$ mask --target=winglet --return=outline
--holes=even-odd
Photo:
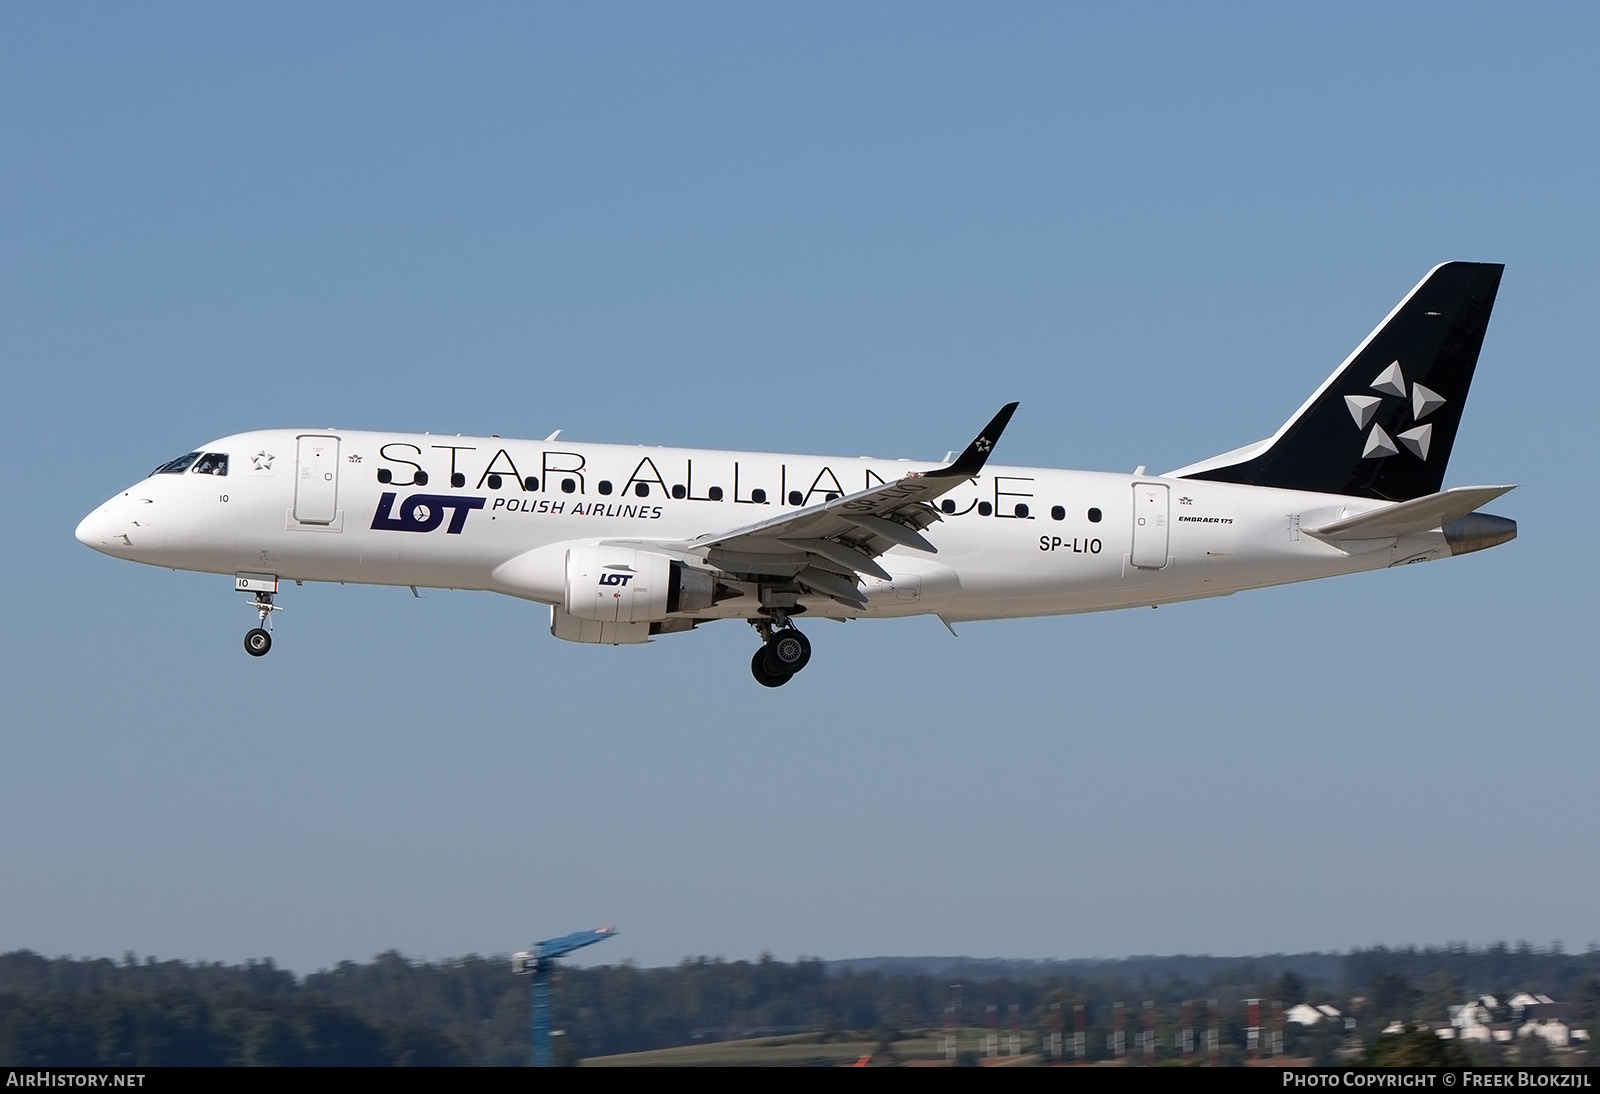
[[[1013,401],[1002,408],[952,464],[944,468],[924,473],[929,477],[971,478],[980,472],[1019,404]]]

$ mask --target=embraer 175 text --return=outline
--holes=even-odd
[[[1511,486],[1440,488],[1504,267],[1449,262],[1433,270],[1270,439],[1159,476],[990,465],[989,458],[1017,404],[1006,405],[954,461],[940,466],[903,461],[568,443],[327,430],[272,430],[228,436],[174,460],[94,510],[76,529],[78,540],[105,554],[158,566],[232,575],[261,618],[244,640],[249,654],[263,656],[280,581],[322,581],[489,590],[549,605],[553,635],[574,642],[629,644],[721,619],[746,619],[763,640],[750,665],[757,682],[775,688],[806,666],[812,649],[798,621],[936,614],[946,623],[1156,605],[1469,553],[1513,539],[1515,522],[1475,511]]]

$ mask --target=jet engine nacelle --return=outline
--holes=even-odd
[[[711,572],[697,569],[658,553],[612,546],[586,546],[569,549],[566,562],[565,612],[578,619],[620,623],[641,623],[664,620],[669,614],[707,609],[714,603],[716,584]]]

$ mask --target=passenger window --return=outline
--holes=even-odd
[[[226,476],[228,469],[228,455],[219,453],[205,453],[194,466],[193,473]]]
[[[152,475],[161,474],[180,474],[185,472],[202,456],[198,451],[180,457],[160,466],[151,473]]]

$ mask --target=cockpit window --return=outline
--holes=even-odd
[[[193,467],[193,473],[226,476],[228,471],[228,454],[216,453],[205,453]]]
[[[203,455],[198,452],[192,452],[160,466],[151,473],[152,475],[161,474],[180,474],[185,472]]]

